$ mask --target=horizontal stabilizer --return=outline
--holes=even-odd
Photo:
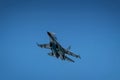
[[[71,62],[75,62],[75,61],[66,56],[63,56],[66,58],[64,59]]]
[[[80,56],[73,53],[69,51],[67,51],[66,54],[70,55],[77,58],[80,58]]]
[[[50,47],[51,49],[50,44],[38,44],[37,42],[37,46],[42,47],[40,48],[45,48],[50,49]]]

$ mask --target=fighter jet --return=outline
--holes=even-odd
[[[57,58],[59,58],[63,60],[67,60],[71,62],[74,62],[74,60],[73,60],[66,56],[66,55],[70,55],[77,58],[80,58],[80,56],[73,53],[74,52],[69,51],[71,47],[70,46],[66,49],[64,48],[59,44],[55,35],[55,33],[49,32],[47,32],[48,35],[50,39],[50,42],[46,44],[38,44],[37,42],[37,46],[41,47],[42,48],[50,49],[52,52],[48,53],[49,56],[53,56]]]

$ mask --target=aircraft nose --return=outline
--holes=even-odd
[[[47,33],[50,37],[50,32],[48,32]]]
[[[49,34],[49,32],[46,33]]]

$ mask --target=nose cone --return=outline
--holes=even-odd
[[[50,32],[48,32],[47,33],[50,37]]]
[[[51,40],[55,41],[56,37],[55,37],[54,33],[50,32],[47,32],[47,33]]]

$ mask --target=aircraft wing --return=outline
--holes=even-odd
[[[75,61],[66,56],[63,56],[66,58],[64,59],[71,62],[75,62]]]
[[[52,48],[50,46],[50,44],[37,44],[39,47],[48,49]]]
[[[49,56],[53,56],[57,58],[59,57],[59,54],[50,52],[51,53],[48,53]]]
[[[74,52],[66,51],[66,55],[67,54],[77,58],[80,58],[80,56],[73,53]]]

